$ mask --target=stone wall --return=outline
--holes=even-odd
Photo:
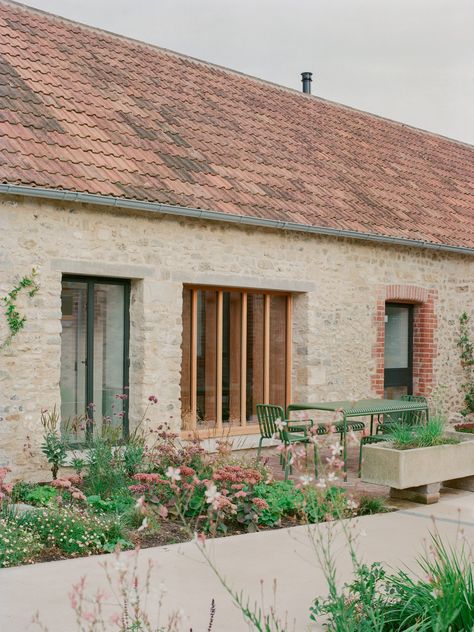
[[[434,304],[433,389],[447,411],[459,410],[463,401],[459,387],[462,377],[456,344],[457,317],[463,310],[474,313],[474,258],[449,253],[224,224],[156,215],[135,214],[69,204],[65,205],[3,197],[0,208],[0,233],[3,239],[0,254],[0,297],[12,288],[18,278],[37,268],[41,290],[32,300],[22,296],[19,302],[28,319],[25,327],[14,340],[11,347],[0,352],[0,465],[8,465],[16,473],[41,478],[46,466],[38,451],[41,436],[40,409],[59,404],[61,312],[61,273],[76,273],[128,278],[132,280],[130,378],[131,424],[140,417],[148,394],[156,394],[160,403],[153,411],[153,423],[168,421],[178,430],[180,423],[181,313],[183,282],[188,282],[297,291],[294,302],[293,399],[317,399],[358,398],[380,394],[376,379],[380,372],[376,319],[381,292],[385,286],[414,286],[437,296]],[[4,319],[0,317],[0,335],[3,340],[7,332]]]

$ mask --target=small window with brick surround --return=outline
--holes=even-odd
[[[417,395],[429,396],[435,386],[434,373],[434,365],[437,354],[436,340],[437,336],[437,319],[436,312],[437,290],[411,285],[380,285],[377,289],[377,300],[374,312],[375,340],[373,347],[374,370],[371,376],[371,384],[374,395],[381,397],[398,397],[405,393]]]

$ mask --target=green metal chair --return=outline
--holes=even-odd
[[[279,406],[267,404],[257,404],[256,408],[258,421],[261,435],[257,452],[257,460],[260,456],[262,447],[262,442],[266,439],[270,439],[279,438],[286,448],[293,444],[304,444],[306,449],[308,444],[312,443],[310,440],[309,430],[314,427],[312,419],[305,422],[286,419],[283,408]],[[285,480],[287,480],[289,474],[292,470],[290,461],[283,453],[280,457],[280,461],[285,473]],[[314,466],[315,476],[318,477],[318,457],[317,446],[313,442],[314,462]],[[318,426],[315,432],[311,432],[318,435],[327,434],[327,430],[325,426]],[[279,421],[285,424],[281,429],[276,425]]]
[[[410,425],[410,426],[423,423],[425,416],[425,411],[407,411],[400,414],[394,420],[393,415],[387,416],[389,419],[384,419],[383,423],[377,425],[376,435],[383,434],[389,434],[391,429],[396,424]],[[427,402],[426,397],[414,395],[403,395],[399,398],[403,401],[408,401],[425,403]]]

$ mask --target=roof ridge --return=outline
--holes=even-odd
[[[362,116],[387,122],[395,126],[410,130],[419,134],[434,137],[463,147],[474,151],[474,145],[463,141],[445,136],[441,134],[371,112],[341,103],[313,94],[306,94],[299,90],[273,82],[263,78],[182,53],[148,42],[78,21],[12,0],[0,0],[0,5],[17,7],[28,12],[40,14],[56,21],[74,25],[87,30],[121,40],[125,40],[152,50],[157,50],[169,55],[235,75],[293,94],[305,99],[313,99],[343,110],[357,113]]]

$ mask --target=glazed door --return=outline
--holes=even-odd
[[[413,388],[413,306],[393,303],[387,303],[385,310],[385,338],[384,361],[384,396],[388,399],[397,399],[403,395],[412,394]]]

